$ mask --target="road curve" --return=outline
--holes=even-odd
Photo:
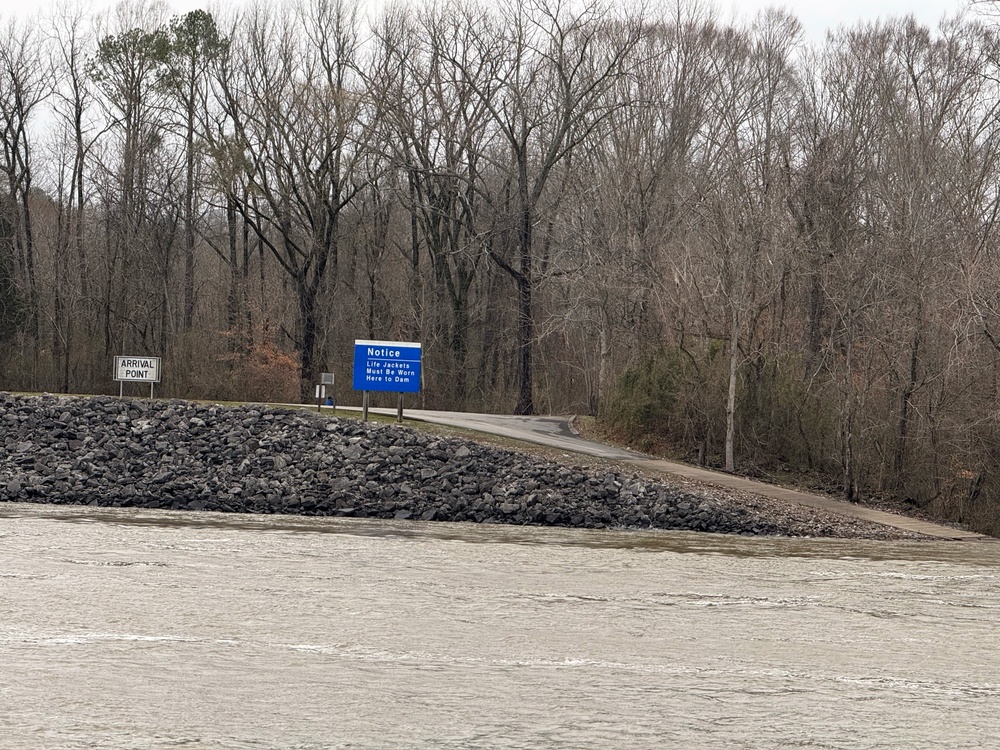
[[[785,488],[725,473],[656,458],[637,452],[583,439],[572,427],[572,417],[546,416],[516,416],[408,409],[403,414],[407,419],[467,429],[630,464],[645,470],[676,476],[709,484],[753,493],[941,539],[960,541],[996,541],[991,537],[861,506],[840,499]],[[382,415],[396,415],[396,409],[372,408],[370,412]]]

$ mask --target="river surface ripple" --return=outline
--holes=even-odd
[[[672,532],[621,532],[1,504],[0,509],[0,748],[522,748],[996,748],[1000,740],[1000,544],[759,539]]]

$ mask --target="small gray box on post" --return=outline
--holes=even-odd
[[[336,408],[336,398],[333,390],[335,383],[335,373],[321,372],[320,384],[317,387],[317,399],[320,404],[324,403],[329,406]],[[327,398],[327,386],[330,386],[331,397]]]

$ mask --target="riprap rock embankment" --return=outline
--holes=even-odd
[[[597,528],[634,527],[754,534],[859,536],[856,530],[842,534],[835,523],[817,526],[814,520],[789,516],[774,521],[757,512],[677,487],[618,472],[590,471],[471,441],[440,436],[405,427],[323,417],[302,410],[206,405],[181,401],[133,401],[107,397],[77,398],[0,395],[0,500],[128,507],[548,525]]]

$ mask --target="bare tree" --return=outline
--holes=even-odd
[[[88,70],[102,95],[108,126],[108,136],[102,145],[100,163],[106,254],[104,260],[103,316],[106,356],[121,346],[134,346],[163,353],[168,343],[173,298],[170,293],[173,265],[174,231],[177,220],[176,197],[177,164],[165,145],[165,99],[159,79],[163,50],[168,40],[163,28],[162,6],[137,3],[117,5],[112,32],[102,36]]]
[[[224,129],[213,136],[222,171],[243,180],[247,191],[231,191],[229,200],[279,264],[294,287],[298,313],[293,339],[299,355],[303,398],[318,378],[317,325],[319,298],[328,274],[336,277],[341,241],[341,215],[358,193],[355,174],[365,141],[364,99],[357,70],[359,47],[357,16],[344,3],[315,0],[300,7],[294,19],[280,18],[262,7],[249,11],[232,31],[233,48],[216,70],[216,82],[225,117]]]
[[[57,164],[54,195],[57,205],[57,235],[55,241],[55,263],[58,269],[55,285],[54,323],[57,357],[61,358],[60,373],[60,391],[69,392],[71,388],[71,364],[74,354],[75,331],[81,330],[87,346],[95,329],[97,308],[93,305],[91,257],[88,253],[86,222],[86,166],[88,154],[100,131],[93,114],[94,95],[87,71],[87,55],[96,43],[92,27],[81,9],[63,6],[55,9],[48,19],[49,52],[56,81],[53,108],[56,120],[53,151]]]
[[[710,55],[714,37],[712,18],[705,7],[679,3],[668,18],[652,22],[636,53],[637,60],[628,76],[621,77],[607,94],[617,102],[592,140],[574,156],[563,223],[576,227],[567,255],[553,262],[568,301],[564,314],[591,333],[582,350],[596,347],[596,371],[590,375],[593,385],[588,399],[591,410],[604,412],[623,364],[634,364],[668,336],[683,348],[689,321],[694,312],[675,282],[674,266],[683,264],[679,251],[696,210],[692,163],[697,160],[698,138],[704,127],[708,93],[714,86]]]
[[[788,159],[790,125],[793,111],[790,105],[791,66],[789,58],[800,33],[798,22],[784,14],[769,10],[759,17],[748,34],[729,28],[718,36],[713,50],[715,86],[708,100],[708,121],[700,137],[704,145],[702,168],[698,179],[699,201],[703,224],[702,245],[692,245],[695,253],[685,268],[686,284],[700,288],[700,296],[719,300],[726,320],[719,320],[717,337],[727,341],[728,361],[724,462],[726,470],[735,471],[738,392],[742,366],[753,354],[762,317],[772,303],[782,275],[783,264],[786,190],[781,168]]]
[[[193,326],[195,302],[195,231],[197,194],[196,137],[199,131],[203,131],[209,108],[209,73],[214,60],[226,52],[229,42],[220,36],[214,17],[201,9],[171,19],[167,38],[160,51],[163,68],[161,72],[161,83],[167,88],[178,107],[181,123],[184,153],[183,244],[184,269],[183,325],[186,331]]]
[[[616,106],[605,95],[626,72],[643,29],[639,21],[619,18],[602,5],[590,2],[576,12],[546,0],[539,1],[508,6],[495,15],[475,16],[467,10],[467,22],[477,30],[467,41],[467,56],[452,55],[450,62],[473,87],[477,98],[486,108],[503,147],[490,154],[495,172],[506,177],[487,194],[498,212],[509,215],[513,240],[508,248],[492,245],[488,254],[515,282],[517,303],[518,396],[514,411],[519,414],[534,413],[532,349],[535,343],[535,293],[538,280],[538,253],[535,237],[539,209],[556,167],[586,141]],[[477,69],[484,61],[492,62],[491,78],[485,79]]]
[[[0,166],[7,179],[8,202],[20,274],[26,287],[26,297],[29,314],[29,328],[36,342],[40,337],[36,267],[35,230],[32,214],[33,171],[32,120],[40,106],[51,95],[52,83],[51,69],[44,54],[43,38],[35,21],[10,19],[0,32],[0,146],[2,150]]]
[[[396,146],[390,156],[405,174],[406,186],[400,197],[413,218],[413,252],[426,248],[435,289],[441,292],[450,316],[446,345],[451,357],[450,376],[455,404],[464,406],[467,396],[467,363],[470,333],[470,294],[484,256],[479,236],[483,219],[478,214],[477,178],[486,142],[490,137],[487,106],[475,91],[476,81],[469,81],[462,72],[475,74],[481,87],[493,61],[469,59],[466,41],[473,28],[453,9],[429,9],[419,16],[402,12],[386,16],[378,35],[381,46],[377,78],[371,84],[384,95],[380,118],[391,125],[384,142]],[[411,264],[414,277],[420,272],[416,257]]]

